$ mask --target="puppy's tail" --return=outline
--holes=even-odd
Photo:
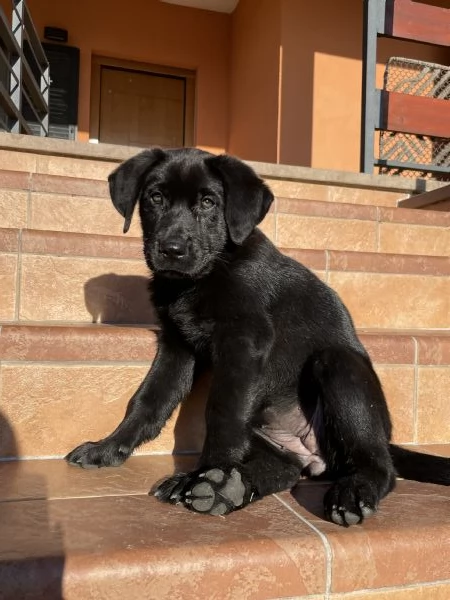
[[[412,451],[392,444],[390,444],[390,452],[397,474],[401,477],[409,480],[446,485],[450,485],[450,458],[446,458]]]

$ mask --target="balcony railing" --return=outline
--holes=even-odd
[[[42,47],[27,6],[25,0],[12,0],[12,19],[10,23],[0,7],[0,129],[13,133],[25,133],[34,135],[47,136],[49,129],[49,91],[50,81],[49,64]]]

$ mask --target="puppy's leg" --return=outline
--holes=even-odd
[[[71,464],[86,468],[108,466],[117,466],[123,463],[141,443],[156,438],[176,407],[190,391],[193,381],[195,359],[186,347],[163,334],[159,342],[158,352],[152,367],[137,391],[129,402],[124,419],[112,434],[97,442],[87,442],[77,447],[66,456],[66,460]]]
[[[375,512],[380,500],[395,486],[395,472],[389,450],[391,427],[389,415],[381,385],[369,359],[352,350],[340,348],[330,348],[315,355],[305,367],[300,384],[304,394],[312,393],[321,404],[323,419],[323,430],[320,443],[329,473],[337,479],[324,498],[326,516],[335,523],[346,526],[358,523]]]
[[[212,514],[225,514],[248,503],[252,493],[250,480],[244,476],[240,466],[249,458],[252,447],[252,436],[251,423],[259,381],[267,359],[273,338],[272,326],[263,315],[252,314],[233,318],[226,326],[216,328],[214,343],[214,373],[206,410],[206,437],[199,463],[199,469],[189,474],[179,474],[167,480],[158,488],[156,495],[165,501],[184,502],[195,510]]]
[[[290,455],[282,453],[275,450],[257,436],[253,436],[249,459],[241,465],[236,465],[230,468],[199,469],[193,473],[185,474],[177,474],[162,481],[153,492],[159,500],[175,504],[182,503],[187,508],[196,512],[214,515],[223,515],[246,506],[250,503],[263,497],[293,487],[298,481],[301,475],[302,466]]]

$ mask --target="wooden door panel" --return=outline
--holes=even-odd
[[[141,146],[157,145],[164,146],[182,146],[184,142],[185,86],[184,78],[164,76],[111,68],[103,68],[101,74],[100,132],[99,137],[101,142]]]

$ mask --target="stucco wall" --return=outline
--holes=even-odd
[[[228,67],[230,19],[229,15],[181,7],[152,0],[134,0],[128,3],[121,0],[27,0],[28,4],[39,34],[42,38],[44,24],[69,29],[69,44],[79,47],[81,51],[79,108],[79,140],[87,140],[89,136],[89,125],[91,70],[91,58],[93,54],[123,59],[197,70],[196,125],[196,144],[216,150],[224,150],[227,144],[228,122]],[[6,14],[11,12],[9,0],[0,0]]]
[[[278,115],[280,32],[280,0],[241,0],[232,16],[231,51],[230,71],[229,140],[228,147],[229,151],[248,159],[274,162],[278,162]]]
[[[273,161],[276,155],[280,163],[353,171],[359,171],[360,128],[362,77],[362,0],[302,2],[298,0],[272,0],[270,12],[265,3],[254,0],[240,0],[238,8],[233,15],[232,30],[233,59],[231,73],[231,89],[234,95],[234,105],[239,105],[238,119],[232,109],[230,113],[230,150],[248,159]],[[381,86],[385,62],[389,56],[398,55],[445,63],[449,57],[448,51],[429,46],[382,39],[379,43],[378,85]],[[271,30],[271,35],[266,39],[254,32],[253,20],[263,20]],[[270,106],[260,82],[265,81],[271,86]],[[242,86],[247,74],[248,78],[254,85],[250,96]],[[272,135],[262,135],[259,129],[266,118]],[[279,91],[278,106],[273,102],[274,90]],[[278,114],[277,134],[271,131]],[[253,45],[253,53],[245,53],[242,49]]]
[[[69,29],[69,43],[81,48],[79,116],[79,139],[87,140],[89,136],[91,58],[93,54],[196,70],[197,76],[195,139],[197,145],[215,151],[226,150],[246,159],[354,171],[359,170],[361,96],[362,0],[318,0],[311,2],[300,0],[241,0],[232,15],[181,7],[152,0],[135,0],[126,4],[121,0],[27,0],[41,37],[45,24]],[[380,86],[385,62],[389,56],[400,55],[449,64],[450,50],[380,39],[378,77]],[[10,0],[0,0],[6,11],[10,15]]]

